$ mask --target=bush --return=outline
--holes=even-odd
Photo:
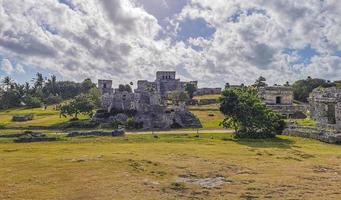
[[[39,98],[31,96],[28,96],[24,98],[24,102],[27,107],[32,108],[38,108],[42,106],[42,102]]]
[[[265,106],[265,105],[258,96],[257,90],[250,88],[243,87],[245,88],[228,88],[223,92],[223,96],[221,97],[220,110],[226,117],[221,124],[222,125],[227,128],[234,128],[237,137],[250,138],[264,138],[273,137],[283,129],[285,124],[280,114],[274,112]]]
[[[62,102],[64,100],[59,96],[50,95],[47,99],[46,97],[45,103],[48,105],[58,104]]]

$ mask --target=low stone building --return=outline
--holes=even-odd
[[[293,100],[293,90],[291,87],[281,86],[267,86],[265,87],[259,87],[258,92],[260,97],[267,106],[268,107],[277,112],[288,118],[305,118],[305,114],[307,107],[304,105],[294,105]]]
[[[279,86],[266,86],[268,87],[263,87],[259,88],[259,94],[264,102],[268,105],[293,105],[293,90],[291,87]]]
[[[337,132],[341,132],[341,88],[332,87],[330,88],[317,88],[311,93],[309,98],[310,110],[312,118],[316,120],[319,127],[324,128],[336,130]]]

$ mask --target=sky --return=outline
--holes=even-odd
[[[81,81],[86,78],[91,78],[94,82],[98,79],[112,79],[116,85],[142,79],[153,80],[157,70],[176,70],[178,78],[185,80],[198,80],[201,87],[221,87],[227,82],[231,84],[252,83],[258,76],[265,76],[270,84],[281,84],[310,76],[333,80],[341,80],[341,0],[335,0],[181,0],[14,0],[0,0],[0,77],[9,76],[20,82],[31,80],[35,73],[40,72],[47,76],[54,74],[61,80]]]

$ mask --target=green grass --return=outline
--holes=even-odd
[[[60,119],[59,115],[59,111],[55,110],[53,106],[49,106],[45,111],[43,108],[36,108],[32,109],[24,108],[20,108],[4,110],[0,110],[0,127],[3,128],[13,128],[11,129],[20,128],[26,128],[30,126],[49,126],[61,124],[66,122],[70,120],[70,117],[66,118],[62,117]],[[11,121],[12,117],[15,115],[25,115],[27,114],[34,114],[34,119],[30,121],[22,122],[15,122]],[[82,119],[86,119],[89,117],[80,114],[79,118]]]
[[[214,129],[221,128],[219,125],[223,120],[224,119],[224,115],[219,111],[219,104],[210,104],[212,105],[194,106],[190,106],[190,111],[199,119],[202,124],[204,129]]]
[[[173,134],[159,135],[158,139],[150,135],[129,135],[117,138],[107,137],[93,137],[65,138],[57,142],[18,144],[0,138],[0,199],[136,199],[310,199],[340,199],[341,175],[341,146],[326,144],[314,140],[283,136],[274,139],[258,140],[236,140],[229,134],[210,134],[200,133],[199,137],[194,134]],[[213,179],[217,177],[224,177],[228,182],[213,188],[207,188],[191,182],[181,183],[176,182],[181,176],[191,180],[200,179]]]
[[[307,118],[305,119],[300,119],[296,120],[297,125],[301,126],[305,126],[316,127],[316,121],[311,118]]]

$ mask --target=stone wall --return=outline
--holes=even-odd
[[[221,94],[222,90],[222,88],[199,88],[195,91],[194,95],[198,96],[203,95],[219,94]]]
[[[296,136],[301,137],[314,139],[329,143],[341,143],[341,134],[336,132],[335,130],[321,129],[323,128],[313,127],[308,127],[292,125],[283,131],[284,136],[285,135]]]
[[[317,88],[310,94],[309,101],[311,114],[313,119],[317,120],[317,125],[321,127],[327,127],[331,129],[335,129],[341,132],[341,89],[334,87],[329,88]]]
[[[260,96],[267,105],[292,105],[293,103],[293,90],[291,87],[277,86],[271,86],[269,87],[263,87],[259,88],[259,94]]]

